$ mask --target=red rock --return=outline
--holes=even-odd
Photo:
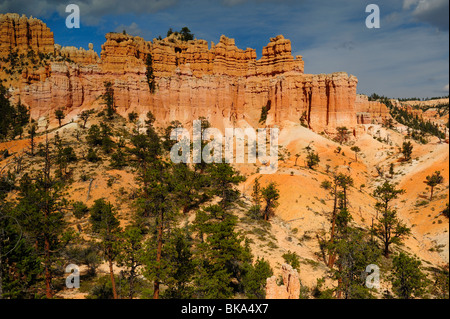
[[[287,264],[282,264],[282,272],[283,284],[279,286],[277,284],[277,277],[273,276],[267,279],[266,288],[266,299],[299,299],[300,291],[300,285],[299,276],[297,270],[292,268],[293,267]]]
[[[41,20],[34,18],[28,18],[24,15],[20,16],[17,14],[8,13],[6,14],[0,14],[0,56],[8,55],[11,49],[17,49],[19,54],[22,53],[27,54],[31,48],[36,53],[54,53],[54,42],[53,33]]]
[[[301,56],[293,57],[291,53],[291,42],[280,35],[272,39],[263,50],[262,58],[257,61],[255,49],[242,50],[236,47],[234,40],[222,36],[218,44],[211,43],[211,48],[205,40],[182,41],[174,35],[162,40],[145,41],[141,38],[119,33],[108,33],[99,58],[92,50],[55,46],[55,55],[64,55],[74,62],[50,62],[48,69],[26,72],[17,88],[22,102],[31,107],[31,114],[34,118],[53,113],[54,108],[65,107],[67,113],[76,114],[87,108],[91,108],[93,103],[99,104],[99,98],[104,90],[104,81],[113,82],[117,110],[122,116],[134,110],[142,115],[152,111],[159,123],[164,126],[174,120],[179,120],[187,126],[200,116],[208,118],[212,125],[219,128],[245,125],[258,126],[262,108],[270,101],[271,105],[266,124],[282,126],[289,122],[299,123],[303,113],[307,114],[310,128],[317,132],[333,133],[338,126],[346,126],[352,130],[357,125],[356,94],[357,78],[343,73],[313,75],[304,73],[304,62]],[[147,81],[145,59],[148,53],[152,54],[155,79],[157,87],[155,94],[150,94]],[[9,22],[0,24],[0,33],[6,33],[11,29]],[[2,46],[12,45],[11,40]],[[53,43],[52,38],[45,43]]]

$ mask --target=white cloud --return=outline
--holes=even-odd
[[[105,15],[124,14],[130,13],[137,14],[142,14],[153,13],[159,11],[177,4],[179,0],[111,0],[107,1],[101,0],[80,0],[72,2],[80,7],[81,24],[90,25],[99,25]],[[34,0],[31,6],[29,0],[5,0],[0,2],[0,12],[12,12],[22,14],[37,16],[42,18],[46,18],[57,12],[64,17],[68,15],[65,11],[65,6],[71,2],[63,3],[59,0]]]
[[[403,5],[403,10],[409,10],[413,7],[412,15],[416,21],[421,22],[427,23],[436,27],[444,31],[449,31],[449,0],[404,0]]]
[[[120,24],[115,28],[115,32],[117,32],[121,33],[125,30],[127,34],[134,36],[138,36],[148,39],[146,40],[150,40],[151,32],[146,30],[141,29],[137,23],[133,22],[129,25]]]
[[[408,10],[412,7],[410,6],[417,5],[419,1],[420,0],[404,0],[403,4],[403,8],[404,10]]]
[[[443,90],[447,92],[449,92],[449,84],[448,84],[444,86]]]

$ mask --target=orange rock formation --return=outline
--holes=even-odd
[[[273,276],[267,279],[266,288],[266,299],[298,299],[300,294],[300,286],[299,275],[296,269],[293,269],[289,264],[282,264],[282,272],[283,284],[279,286],[277,284],[277,277]]]
[[[376,101],[369,101],[368,97],[364,95],[359,95],[359,93],[356,97],[355,106],[358,124],[371,124],[374,122],[379,124],[382,123],[385,118],[389,118],[390,116],[389,110],[386,105],[380,102]]]
[[[311,129],[333,133],[338,125],[354,129],[358,123],[356,97],[357,78],[345,73],[322,74],[318,75],[304,74],[304,62],[301,56],[293,57],[291,53],[291,42],[280,35],[272,39],[263,50],[262,58],[258,60],[254,49],[242,50],[236,47],[234,40],[223,36],[217,44],[211,43],[210,48],[205,40],[182,41],[173,35],[162,40],[146,41],[142,38],[116,33],[108,33],[99,58],[92,49],[63,48],[53,44],[52,34],[44,24],[35,19],[20,18],[16,15],[1,15],[0,34],[9,34],[0,44],[3,52],[13,47],[21,48],[27,43],[36,43],[36,47],[46,52],[53,51],[56,56],[65,56],[69,61],[54,60],[37,72],[24,74],[16,92],[23,102],[31,108],[31,114],[34,118],[53,113],[53,109],[62,107],[73,114],[79,110],[92,107],[104,91],[104,82],[109,80],[113,83],[117,112],[122,115],[135,111],[143,115],[150,109],[162,125],[177,119],[186,125],[201,116],[207,117],[215,127],[250,125],[254,127],[258,126],[262,107],[271,102],[266,124],[282,126],[287,122],[299,123],[300,117],[304,115]],[[148,53],[152,54],[155,79],[157,86],[156,93],[150,94],[147,82],[145,59]],[[41,30],[32,32],[30,37],[23,31],[10,34],[15,30]],[[18,28],[10,17],[16,17],[24,27]]]
[[[9,14],[0,14],[0,56],[8,55],[11,50],[18,50],[18,54],[23,53],[27,54],[30,49],[38,53],[54,53],[54,43],[53,32],[40,20],[32,17],[28,18],[24,15],[13,14],[7,13]]]

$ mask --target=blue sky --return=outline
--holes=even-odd
[[[370,94],[374,92],[392,97],[427,97],[449,95],[449,0],[443,0],[337,0],[333,1],[317,0],[112,0],[108,1],[97,0],[0,0],[0,12],[11,12],[24,13],[44,20],[54,33],[56,43],[66,46],[70,45],[86,48],[91,41],[99,54],[105,33],[113,31],[120,32],[125,29],[129,34],[141,36],[148,41],[160,35],[164,37],[171,26],[176,31],[187,25],[197,38],[217,43],[222,34],[235,39],[238,47],[242,49],[249,47],[256,49],[259,58],[270,37],[282,34],[292,41],[293,55],[302,55],[305,61],[305,73],[328,73],[344,71],[359,78],[358,93]],[[81,13],[81,29],[66,29],[65,22],[67,15],[64,8],[71,3],[79,5]],[[366,16],[365,7],[371,3],[378,4],[381,14],[381,29],[368,29],[365,25]]]

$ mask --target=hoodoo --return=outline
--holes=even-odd
[[[133,111],[143,115],[151,110],[160,124],[164,125],[176,120],[186,124],[203,115],[217,128],[233,126],[258,126],[262,107],[270,103],[271,107],[265,124],[283,126],[288,123],[298,123],[302,116],[313,131],[333,133],[339,125],[352,129],[367,120],[356,107],[356,94],[357,78],[344,72],[338,73],[313,75],[304,73],[304,62],[301,56],[292,57],[291,42],[280,35],[271,39],[268,45],[263,48],[262,57],[258,60],[254,49],[239,50],[233,39],[222,36],[217,44],[201,40],[184,41],[173,34],[164,39],[150,41],[120,33],[108,33],[99,58],[91,44],[88,50],[54,44],[53,34],[42,21],[15,14],[0,15],[0,55],[17,54],[37,54],[39,59],[48,58],[37,65],[29,65],[19,70],[19,74],[7,77],[14,90],[13,96],[30,107],[33,119],[53,113],[55,109],[63,107],[67,114],[76,115],[84,109],[98,106],[106,81],[112,82],[118,114],[124,115]],[[151,53],[156,87],[154,94],[150,92],[146,76],[146,58]],[[371,107],[365,105],[364,110],[371,111]]]

